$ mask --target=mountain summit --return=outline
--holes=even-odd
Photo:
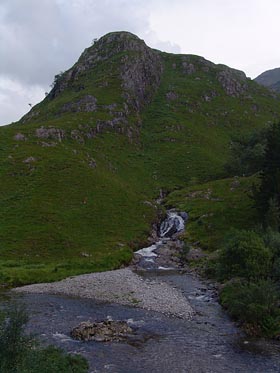
[[[280,68],[276,68],[271,70],[266,71],[255,78],[255,81],[260,84],[277,92],[280,93]]]
[[[280,115],[279,101],[272,92],[245,77],[244,73],[223,65],[217,65],[199,56],[170,54],[151,49],[135,35],[125,32],[116,32],[105,35],[84,51],[78,61],[69,70],[56,75],[52,89],[44,100],[36,106],[17,123],[0,128],[0,170],[1,272],[7,281],[30,282],[62,278],[66,275],[115,268],[131,259],[131,251],[147,238],[152,224],[157,220],[160,210],[155,201],[159,194],[190,185],[227,176],[224,166],[230,156],[230,145],[233,137],[246,135],[254,129],[264,127]]]

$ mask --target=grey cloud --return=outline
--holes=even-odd
[[[54,75],[72,66],[84,49],[90,45],[93,38],[101,36],[109,32],[119,30],[125,30],[139,34],[149,32],[149,13],[148,0],[64,0],[1,0],[0,5],[0,76],[18,83],[21,88],[18,92],[9,90],[0,78],[0,125],[10,121],[19,119],[27,110],[29,101],[36,103],[36,100],[43,98],[38,92],[38,86],[41,92],[48,91]]]
[[[0,73],[28,84],[40,84],[45,85],[49,84],[56,73],[69,67],[74,63],[84,48],[88,46],[93,38],[114,30],[126,29],[136,33],[148,26],[145,8],[140,6],[142,1],[121,1],[117,2],[112,0],[99,1],[51,0],[2,0],[1,5],[2,12],[0,30]]]

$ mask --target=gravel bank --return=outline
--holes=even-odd
[[[163,282],[148,279],[144,279],[127,268],[113,271],[74,276],[58,282],[50,283],[35,284],[13,289],[12,291],[30,293],[45,293],[95,299],[95,300],[138,307],[186,319],[190,319],[193,314],[193,310],[189,303],[180,291]]]

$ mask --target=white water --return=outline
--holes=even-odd
[[[137,254],[138,254],[144,257],[150,258],[153,257],[157,257],[157,254],[153,252],[158,248],[158,243],[156,243],[150,246],[139,250],[134,253]],[[160,240],[159,242],[161,242]]]
[[[175,212],[168,212],[167,215],[167,219],[166,219],[161,223],[160,230],[160,236],[163,237],[167,236],[171,233],[171,235],[178,232],[183,231],[185,227],[185,223],[183,218]]]
[[[175,212],[173,212],[169,211],[167,214],[167,218],[161,223],[159,233],[160,233],[160,237],[165,238],[165,240],[169,239],[169,237],[176,233],[183,231],[185,228],[185,223],[183,218]],[[143,248],[135,252],[135,254],[138,254],[144,257],[145,261],[147,261],[154,262],[153,258],[157,257],[158,256],[154,251],[161,247],[164,241],[160,240],[148,247]],[[167,269],[165,268],[158,268],[161,269]]]

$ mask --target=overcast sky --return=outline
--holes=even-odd
[[[123,30],[133,32],[146,41],[149,46],[169,52],[201,55],[216,63],[222,63],[244,71],[250,77],[254,78],[263,71],[280,66],[280,49],[278,45],[280,34],[279,20],[280,0],[94,0],[0,0],[0,126],[17,120],[29,110],[29,103],[34,105],[44,97],[44,92],[49,91],[54,75],[72,66],[84,49],[90,45],[92,40],[112,31]]]

